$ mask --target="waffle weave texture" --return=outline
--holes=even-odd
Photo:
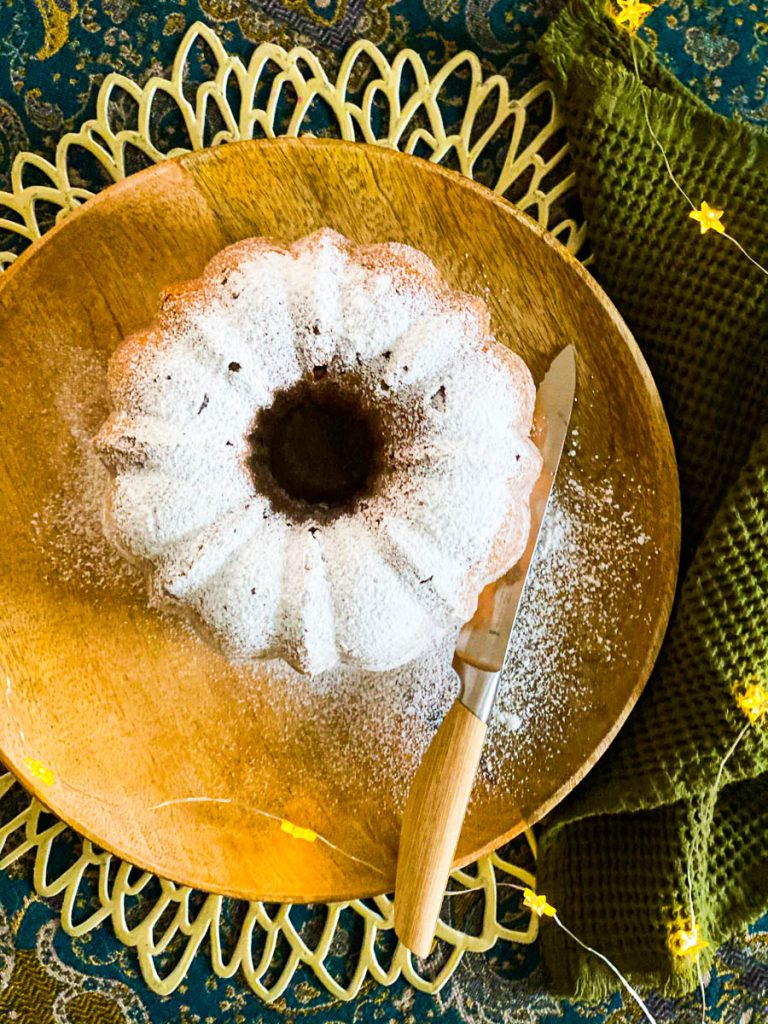
[[[594,254],[593,272],[621,311],[650,365],[668,415],[679,462],[683,516],[681,582],[667,638],[646,691],[619,738],[582,786],[548,819],[541,840],[539,886],[571,930],[611,958],[635,983],[657,985],[670,995],[689,990],[698,982],[691,958],[672,957],[667,943],[671,926],[689,920],[688,865],[697,919],[710,946],[700,957],[704,969],[713,948],[768,908],[768,721],[750,727],[713,792],[719,764],[747,720],[734,699],[734,688],[753,677],[768,683],[768,279],[728,240],[712,231],[702,237],[687,204],[671,182],[647,128],[642,99],[676,177],[697,207],[703,199],[722,210],[725,227],[763,266],[768,263],[768,135],[712,113],[682,87],[638,40],[634,42],[642,84],[635,73],[629,36],[597,4],[579,0],[559,16],[538,46],[547,72],[558,83],[576,175]],[[618,985],[615,977],[549,922],[542,927],[543,951],[557,991],[596,999]]]

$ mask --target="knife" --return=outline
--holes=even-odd
[[[528,544],[522,557],[509,572],[482,592],[475,615],[459,632],[453,665],[460,681],[460,692],[423,757],[413,782],[402,821],[395,888],[394,920],[396,933],[406,947],[422,958],[430,953],[445,890],[482,751],[487,728],[520,603],[523,596],[568,431],[575,393],[576,365],[574,346],[568,346],[555,357],[537,392],[535,421],[543,423],[544,439],[540,446],[543,462],[542,472],[530,498],[531,520]]]

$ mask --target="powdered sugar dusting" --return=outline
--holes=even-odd
[[[535,751],[538,762],[542,761],[541,736],[546,736],[547,759],[556,760],[563,738],[573,731],[573,720],[583,714],[583,707],[593,699],[585,677],[585,667],[615,665],[616,674],[622,673],[627,640],[638,621],[630,608],[623,616],[607,596],[612,578],[625,579],[630,571],[639,597],[644,576],[658,553],[635,519],[631,510],[617,500],[611,482],[595,480],[587,487],[568,471],[575,448],[570,453],[566,454],[547,513],[524,597],[519,611],[490,729],[486,767],[490,778],[497,781],[507,759],[510,742],[514,741],[514,758],[527,758]]]
[[[617,483],[616,469],[583,443],[577,426],[571,431],[529,585],[521,608],[483,759],[480,784],[487,794],[517,794],[527,778],[552,770],[551,778],[558,781],[558,760],[581,733],[602,695],[593,680],[605,679],[605,666],[615,667],[617,679],[624,671],[628,636],[645,625],[636,609],[610,604],[620,594],[640,593],[659,554],[642,524],[647,492],[640,494],[630,474]],[[279,711],[270,741],[290,748],[292,788],[321,794],[328,822],[345,799],[350,773],[363,771],[377,809],[403,808],[415,768],[459,690],[451,664],[456,631],[449,629],[416,660],[383,672],[340,666],[309,679],[277,660],[234,671],[224,657],[214,656],[185,621],[156,612],[158,629],[178,641],[193,672],[197,658],[214,685],[226,687],[226,700],[254,722],[267,701]],[[143,599],[144,576],[104,539],[100,509],[109,477],[90,442],[108,411],[103,357],[76,349],[55,352],[60,382],[56,412],[69,426],[70,440],[56,455],[63,469],[60,487],[38,511],[32,521],[46,565],[45,584],[63,585],[97,602],[121,591],[135,607]],[[147,423],[149,443],[114,452],[130,466],[143,458],[159,475],[192,473],[230,439],[224,407],[215,406],[216,380],[210,380],[200,396],[191,391],[176,409],[208,424],[211,448],[187,450],[179,431]],[[445,377],[447,364],[431,357],[419,377],[419,386],[433,374],[446,381],[444,396],[434,383],[424,387],[436,416],[453,394],[459,403],[485,384],[464,367]],[[417,559],[432,552],[424,539],[440,533],[444,522],[437,517],[420,541],[400,524],[394,531],[388,558],[402,550],[422,581],[429,576]],[[379,362],[383,377],[371,376],[371,386],[380,380],[407,395],[406,375],[414,367],[413,349],[404,345]],[[410,472],[415,490],[426,486],[434,465],[439,488],[449,481],[441,445],[435,445]],[[227,724],[212,726],[218,758],[243,759],[243,743]],[[435,566],[430,608],[455,589],[449,564]],[[244,392],[252,400],[245,362],[241,364]],[[182,702],[188,697],[184,680],[174,680]],[[223,352],[217,373],[233,373]],[[130,716],[131,687],[120,698]],[[281,812],[281,792],[275,792],[270,806]],[[433,505],[436,517],[443,515],[445,496]],[[180,736],[180,756],[193,757]],[[476,458],[477,450],[467,447],[462,460]],[[305,737],[311,737],[311,754],[306,752]],[[243,397],[234,387],[232,402]],[[459,467],[457,481],[467,484]]]
[[[589,665],[600,674],[606,663],[614,664],[620,674],[629,634],[639,624],[631,611],[622,618],[608,599],[612,578],[633,575],[638,593],[658,551],[636,521],[631,478],[621,501],[608,480],[582,484],[575,469],[579,440],[577,433],[566,450],[542,531],[530,578],[519,612],[481,764],[480,786],[497,794],[531,771],[539,772],[556,763],[593,697],[586,677]],[[354,736],[348,755],[354,764],[360,761],[362,749],[376,748],[377,756],[365,762],[373,785],[386,788],[401,808],[407,796],[410,777],[458,692],[458,681],[451,667],[455,638],[453,631],[421,658],[393,671],[380,673],[342,668],[307,679],[280,662],[269,662],[268,673],[286,696],[286,713],[299,719],[305,714],[320,715],[328,732]],[[589,623],[590,639],[585,651],[585,623]]]
[[[613,580],[620,575],[624,587],[641,589],[659,553],[641,525],[639,509],[647,498],[630,477],[611,485],[604,465],[582,450],[577,427],[570,434],[531,578],[520,613],[484,756],[480,783],[495,794],[513,790],[527,774],[552,769],[557,779],[557,760],[587,720],[594,698],[587,676],[614,664],[617,676],[623,671],[626,637],[643,624],[624,607],[621,617],[609,602],[617,593]],[[451,664],[455,635],[451,630],[418,660],[384,673],[341,667],[309,679],[278,660],[261,664],[254,674],[244,668],[235,675],[222,657],[220,685],[227,686],[227,698],[253,718],[265,699],[278,706],[286,743],[293,743],[292,785],[312,792],[318,786],[318,775],[334,779],[322,794],[330,822],[336,801],[343,802],[345,780],[363,765],[372,792],[383,806],[403,807],[414,770],[459,689]],[[90,437],[105,415],[104,364],[95,354],[57,352],[60,375],[59,412],[70,426],[71,442],[58,454],[63,470],[61,488],[35,516],[39,541],[52,581],[61,582],[97,599],[113,590],[130,590],[131,603],[141,599],[141,577],[104,539],[98,515],[108,475],[92,451]],[[182,620],[168,618],[161,626],[176,637],[183,633],[189,664],[201,656],[208,672],[211,661],[205,645]],[[221,756],[242,756],[236,737],[225,729],[218,738]],[[313,757],[303,754],[306,735],[313,735]],[[583,637],[585,620],[590,626],[590,648],[585,651]],[[130,687],[123,700],[130,715]],[[593,477],[583,477],[586,464]]]
[[[534,397],[533,381],[522,360],[492,341],[487,308],[478,300],[447,288],[426,256],[402,245],[355,246],[327,230],[285,248],[260,238],[238,243],[216,256],[201,278],[168,295],[151,329],[128,339],[116,352],[110,368],[113,411],[96,443],[115,473],[105,517],[111,537],[122,550],[152,566],[151,590],[155,604],[193,614],[233,661],[279,656],[300,670],[316,674],[344,663],[380,672],[408,662],[470,616],[477,591],[516,561],[525,543],[528,497],[541,461],[529,437]],[[331,518],[313,510],[300,516],[264,497],[248,468],[255,415],[280,392],[315,376],[351,390],[383,421],[380,479],[350,513]]]
[[[105,538],[102,520],[102,509],[109,476],[91,442],[108,406],[105,383],[105,362],[96,352],[80,349],[67,349],[57,353],[58,388],[56,396],[56,414],[68,425],[71,441],[56,453],[60,464],[66,467],[60,486],[33,515],[31,524],[37,543],[45,554],[49,579],[58,585],[75,586],[94,595],[139,583],[141,575],[137,568],[126,561]],[[40,416],[48,416],[48,410],[41,409]]]

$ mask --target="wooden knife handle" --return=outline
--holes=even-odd
[[[430,952],[446,886],[484,743],[487,726],[457,699],[445,718],[422,760],[413,782],[402,823],[397,867],[394,911],[395,931],[405,946],[418,956],[425,957]]]

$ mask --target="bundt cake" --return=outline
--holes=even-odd
[[[482,587],[505,572],[522,555],[529,528],[529,494],[541,467],[539,453],[529,438],[536,393],[523,360],[493,339],[484,301],[449,289],[425,254],[402,244],[356,245],[327,229],[290,245],[258,237],[238,242],[214,256],[201,277],[165,292],[156,321],[118,346],[109,365],[109,389],[113,410],[94,442],[113,473],[103,515],[108,536],[126,556],[147,566],[152,603],[184,612],[234,661],[280,657],[302,672],[315,674],[344,662],[379,671],[413,660],[444,632],[470,618]]]

